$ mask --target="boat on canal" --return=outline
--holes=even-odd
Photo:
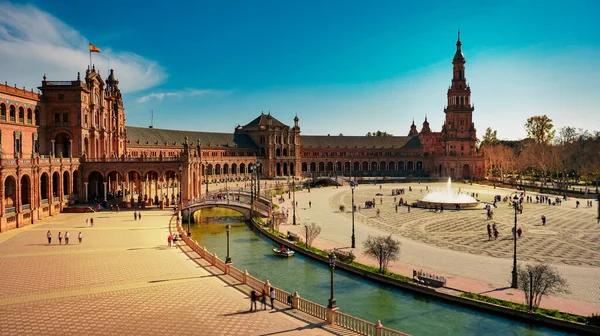
[[[278,255],[282,257],[289,257],[294,256],[295,252],[289,249],[285,248],[286,249],[281,249],[274,248],[272,249],[274,253],[274,254]]]

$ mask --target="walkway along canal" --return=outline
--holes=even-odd
[[[369,280],[336,268],[335,275],[335,298],[341,312],[375,323],[379,318],[385,327],[416,335],[440,335],[444,334],[467,335],[571,335],[565,332],[530,324],[453,304],[420,294],[407,292],[400,289]],[[272,285],[292,293],[297,290],[301,297],[317,303],[326,306],[329,296],[330,271],[327,265],[298,254],[291,258],[281,258],[271,253],[275,243],[265,236],[254,231],[236,211],[215,208],[202,210],[200,222],[191,225],[192,239],[212,253],[217,253],[223,260],[226,255],[226,223],[231,225],[231,242],[230,253],[233,265],[238,269],[247,270],[253,276],[264,281],[268,279]]]

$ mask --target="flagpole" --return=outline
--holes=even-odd
[[[90,52],[90,64],[89,68],[91,71],[92,65],[92,55],[91,48],[88,49],[90,49],[89,54]]]

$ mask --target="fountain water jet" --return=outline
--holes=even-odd
[[[476,199],[470,196],[465,194],[453,193],[451,187],[451,178],[448,178],[446,190],[444,191],[435,191],[428,194],[422,199],[418,201],[419,206],[425,207],[442,206],[446,208],[450,208],[453,206],[460,205],[461,208],[470,207],[476,207],[479,203]]]

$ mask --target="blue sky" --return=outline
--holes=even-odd
[[[150,109],[154,110],[154,127],[164,128],[231,132],[237,124],[246,124],[264,110],[288,125],[297,113],[303,134],[328,134],[363,135],[370,131],[381,130],[397,135],[406,135],[413,118],[419,126],[426,114],[433,129],[439,131],[443,122],[447,88],[450,83],[457,30],[459,26],[467,64],[466,75],[471,87],[475,106],[474,121],[480,137],[488,126],[498,130],[499,138],[514,139],[525,137],[523,125],[528,116],[546,114],[554,120],[556,127],[569,126],[600,131],[600,19],[600,3],[596,1],[538,1],[432,1],[420,3],[403,1],[198,1],[183,3],[156,1],[104,1],[98,7],[84,1],[65,1],[0,2],[0,80],[28,87],[37,87],[44,73],[52,80],[74,80],[78,71],[84,72],[89,60],[87,40],[103,50],[93,56],[96,67],[106,75],[109,60],[121,82],[124,95],[128,125],[146,126],[150,124]]]

